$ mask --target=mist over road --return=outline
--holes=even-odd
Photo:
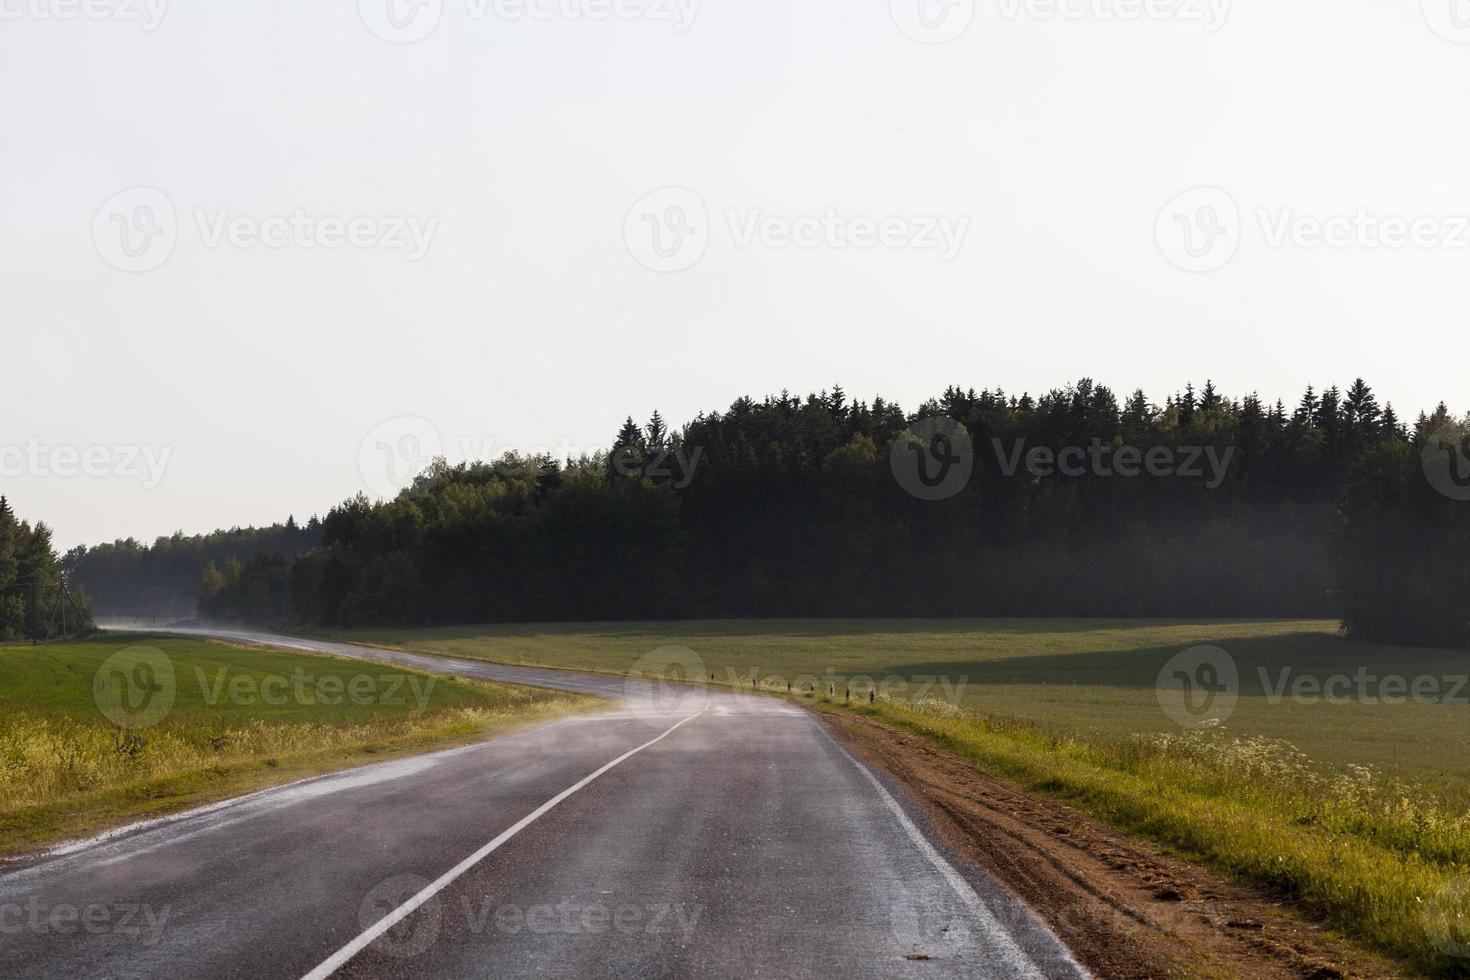
[[[128,829],[9,865],[0,876],[0,975],[18,977],[883,977],[1078,977],[1085,973],[1038,920],[981,873],[952,859],[922,834],[923,819],[902,794],[850,757],[812,713],[776,699],[695,688],[661,688],[613,677],[505,666],[256,633],[189,630],[203,635],[607,697],[609,709],[465,747],[314,778]]]

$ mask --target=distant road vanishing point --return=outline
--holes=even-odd
[[[646,684],[604,676],[521,668],[247,632],[190,630],[195,635],[385,662],[422,670],[599,695],[612,701],[605,713],[576,716],[475,745],[314,778],[129,828],[10,864],[0,876],[0,976],[41,978],[618,977],[1062,978],[1086,975],[1059,940],[1022,904],[925,835],[923,814],[903,792],[849,755],[811,712],[773,698],[688,687],[670,699]],[[107,929],[87,929],[87,916],[100,908],[110,917]]]

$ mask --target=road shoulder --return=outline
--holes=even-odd
[[[1021,792],[918,736],[842,711],[818,710],[826,725],[857,757],[901,783],[923,807],[944,842],[1028,904],[1090,971],[1106,977],[1215,976],[1278,977],[1402,977],[1404,969],[1338,938],[1292,906],[1256,888],[1230,882],[1122,834],[1060,802]]]

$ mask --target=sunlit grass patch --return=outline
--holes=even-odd
[[[130,817],[148,815],[398,753],[471,740],[596,704],[580,696],[430,675],[383,664],[231,646],[209,641],[163,637],[102,637],[61,645],[0,647],[0,848],[13,849],[89,830]]]

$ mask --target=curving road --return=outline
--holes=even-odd
[[[0,877],[0,977],[579,977],[819,977],[866,978],[1080,977],[1086,974],[1033,914],[978,871],[948,857],[924,836],[922,818],[901,793],[849,756],[811,713],[775,699],[690,688],[658,688],[610,677],[504,666],[244,632],[188,631],[210,636],[604,696],[615,702],[607,713],[575,717],[477,745],[311,779],[131,828],[10,865]]]

